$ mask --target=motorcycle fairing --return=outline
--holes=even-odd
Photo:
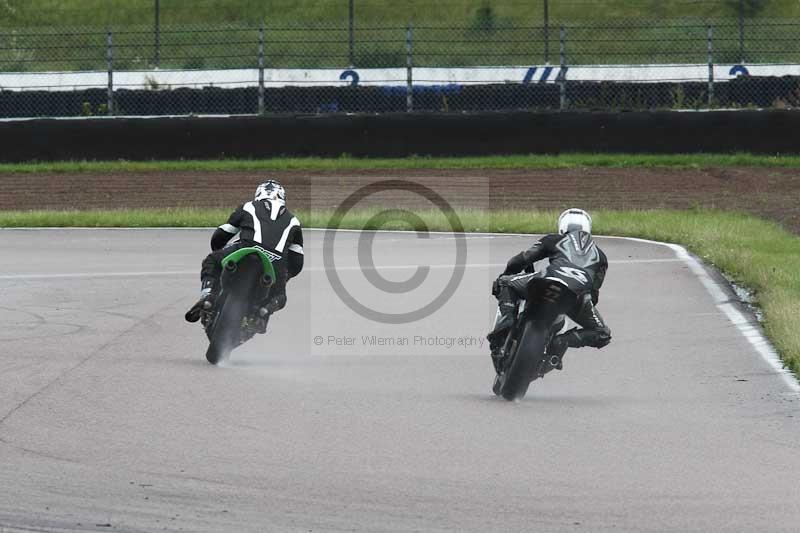
[[[242,248],[231,253],[222,260],[222,265],[225,269],[229,263],[233,262],[238,264],[240,261],[249,255],[256,254],[261,260],[264,272],[265,275],[269,275],[273,280],[276,279],[275,270],[271,262],[280,258],[278,257],[274,257],[275,254],[271,254],[266,250],[258,246]]]

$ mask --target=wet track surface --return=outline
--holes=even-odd
[[[598,239],[612,262],[599,306],[615,337],[609,348],[568,351],[564,369],[534,383],[523,401],[512,405],[491,395],[492,367],[481,340],[493,318],[494,302],[488,288],[507,258],[530,244],[530,237],[468,235],[466,267],[457,293],[433,314],[410,324],[383,324],[354,313],[332,290],[322,259],[323,232],[306,233],[307,271],[289,285],[289,307],[274,318],[269,332],[236,352],[222,369],[205,363],[205,338],[199,326],[183,323],[183,313],[197,296],[199,263],[208,246],[209,230],[196,230],[2,230],[0,238],[0,531],[393,531],[397,530],[548,531],[798,531],[797,475],[800,468],[800,400],[722,313],[693,272],[667,247],[618,239]],[[406,294],[388,294],[372,286],[358,267],[356,249],[361,234],[346,232],[335,237],[335,261],[343,287],[361,305],[394,313],[412,312],[434,299],[452,276],[456,240],[446,235],[380,234],[374,239],[375,272],[394,282],[408,279],[419,265],[433,265],[421,287]]]

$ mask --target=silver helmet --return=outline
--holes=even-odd
[[[592,230],[592,218],[586,211],[576,208],[570,208],[561,213],[558,219],[558,230],[559,234],[565,234],[569,232],[579,230],[591,234]]]

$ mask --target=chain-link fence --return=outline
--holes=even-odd
[[[122,30],[73,29],[52,31],[0,30],[0,118],[34,117],[369,112],[604,109],[683,109],[793,107],[800,104],[800,20],[630,21],[607,23],[571,23],[555,27],[486,21],[458,27],[427,25],[352,27],[348,25],[225,25],[189,27],[127,27]]]

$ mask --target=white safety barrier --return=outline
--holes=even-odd
[[[502,83],[555,83],[559,81],[607,81],[651,83],[656,82],[706,82],[709,77],[709,64],[660,64],[656,65],[580,65],[565,67],[544,65],[536,66],[496,66],[449,68],[413,68],[413,85],[468,85]],[[257,87],[259,83],[259,69],[219,70],[161,70],[113,71],[113,85],[114,89],[171,89],[187,87],[195,88],[213,86],[228,88]],[[408,70],[404,67],[364,69],[356,68],[334,69],[264,69],[264,87],[365,85],[370,86],[405,86],[408,81]],[[70,91],[109,86],[109,74],[106,70],[83,72],[46,72],[0,73],[0,90],[29,90]],[[724,82],[740,76],[800,76],[800,65],[755,64],[751,65],[728,65],[713,65],[714,82]]]

